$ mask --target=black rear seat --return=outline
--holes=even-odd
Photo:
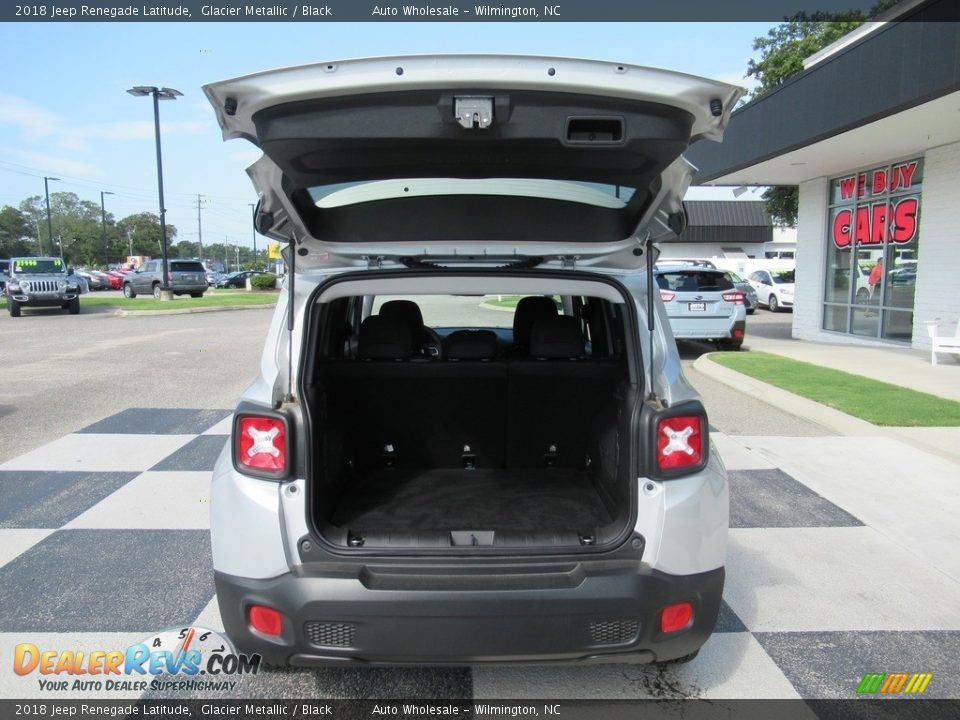
[[[619,377],[619,362],[585,358],[584,341],[578,319],[559,315],[533,323],[530,332],[531,359],[498,360],[497,334],[487,330],[460,330],[445,339],[443,362],[414,355],[410,341],[414,328],[394,318],[371,316],[362,323],[359,333],[359,360],[334,361],[325,367],[330,405],[329,422],[341,425],[344,448],[358,469],[381,467],[388,462],[399,468],[454,468],[472,465],[481,468],[564,466],[582,468],[601,415],[616,405],[613,396]]]
[[[598,430],[616,423],[617,402],[614,394],[621,377],[621,364],[615,360],[587,359],[583,334],[578,319],[568,316],[558,316],[537,321],[531,330],[530,347],[531,359],[511,360],[509,371],[509,421],[507,439],[507,465],[513,467],[535,467],[550,464],[565,467],[584,468],[588,454],[596,458]]]

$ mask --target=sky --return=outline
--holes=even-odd
[[[197,194],[203,194],[202,229],[204,242],[253,243],[250,206],[257,198],[244,169],[260,155],[247,140],[223,141],[212,110],[201,90],[202,84],[272,68],[377,55],[440,53],[508,53],[555,55],[593,58],[670,69],[750,86],[744,77],[754,38],[766,34],[772,23],[273,23],[2,23],[0,28],[0,205],[16,206],[28,196],[43,195],[45,175],[61,179],[50,183],[51,192],[68,191],[100,204],[100,190],[115,193],[105,197],[106,207],[117,219],[140,211],[158,212],[152,101],[131,96],[124,91],[135,85],[167,86],[181,91],[184,97],[160,104],[166,220],[177,227],[177,240],[197,240]],[[731,199],[730,189],[692,189],[688,199]]]

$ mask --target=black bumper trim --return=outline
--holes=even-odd
[[[584,562],[584,581],[573,588],[498,589],[450,591],[396,590],[371,590],[363,585],[356,572],[331,573],[324,577],[284,575],[263,581],[215,574],[218,600],[225,630],[240,652],[261,654],[267,663],[281,665],[469,665],[491,663],[524,663],[529,664],[621,662],[646,663],[680,658],[697,651],[713,631],[719,610],[724,580],[724,568],[689,576],[676,576],[608,563],[594,569]],[[251,604],[262,604],[278,609],[285,617],[280,638],[266,637],[249,628],[245,617]],[[659,631],[659,612],[665,605],[688,600],[694,605],[694,622],[688,629],[664,637]],[[350,646],[319,646],[307,638],[307,623],[349,628]],[[598,641],[593,631],[598,623],[617,623],[626,621],[638,623],[639,631],[624,642]]]

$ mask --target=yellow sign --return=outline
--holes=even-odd
[[[280,245],[279,243],[268,243],[268,259],[281,259]]]

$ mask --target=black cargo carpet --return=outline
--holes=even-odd
[[[579,470],[555,468],[536,469],[477,469],[385,470],[349,486],[331,521],[336,525],[358,531],[429,531],[474,530],[558,531],[595,527],[609,523],[613,520],[587,473]]]

